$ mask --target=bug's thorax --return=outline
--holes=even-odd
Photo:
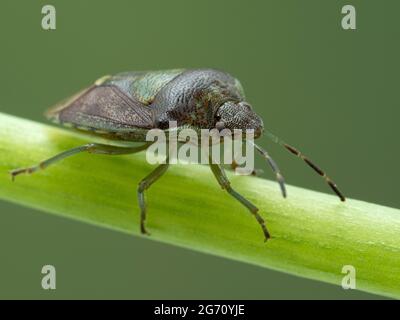
[[[238,101],[243,100],[244,96],[239,81],[226,73],[221,71],[209,69],[200,69],[198,70],[187,70],[169,82],[157,96],[151,106],[157,114],[157,120],[160,127],[166,126],[169,121],[177,121],[179,125],[190,125],[200,128],[209,129],[214,127],[215,123],[215,114],[219,107],[228,101]]]

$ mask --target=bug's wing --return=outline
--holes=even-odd
[[[48,118],[58,123],[71,125],[82,128],[102,130],[113,132],[127,130],[134,128],[152,128],[154,123],[151,109],[139,101],[127,95],[117,87],[112,85],[94,85],[83,90],[72,97],[61,102],[45,113]]]

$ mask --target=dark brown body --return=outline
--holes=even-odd
[[[188,128],[196,130],[201,129],[217,129],[220,134],[223,129],[247,131],[249,129],[254,130],[254,138],[260,137],[264,129],[263,121],[246,101],[239,81],[227,73],[211,69],[184,70],[183,69],[151,72],[129,72],[101,78],[91,86],[59,104],[46,113],[49,118],[60,124],[110,139],[143,142],[141,146],[118,146],[106,144],[90,143],[67,150],[34,166],[12,170],[12,178],[23,173],[33,173],[70,156],[83,152],[113,155],[130,154],[146,150],[150,144],[146,140],[146,135],[150,129],[168,130],[171,121],[176,122],[177,130]],[[214,162],[212,156],[209,156],[209,165],[219,185],[246,207],[259,223],[266,239],[270,237],[263,218],[259,215],[257,207],[233,189],[222,166]],[[142,233],[147,233],[145,226],[146,210],[144,192],[167,171],[169,164],[168,155],[165,162],[161,164],[141,181],[138,186],[138,202],[140,209],[140,229]],[[299,151],[274,137],[274,141],[281,144],[292,153],[303,160],[325,180],[342,201],[346,200],[333,181],[318,167]],[[260,152],[274,171],[284,197],[287,197],[283,178],[278,167],[266,151],[251,141],[256,150]]]
[[[150,72],[128,72],[101,78],[95,84],[49,110],[46,115],[52,120],[61,124],[81,130],[88,131],[112,139],[135,141],[143,141],[147,130],[155,128],[168,129],[169,121],[176,121],[178,127],[185,127],[210,129],[214,128],[216,120],[215,115],[219,107],[226,102],[237,102],[244,101],[244,93],[239,81],[227,73],[211,69],[185,70],[173,70]],[[257,121],[262,124],[261,118]]]

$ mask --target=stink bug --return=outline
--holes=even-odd
[[[55,106],[47,112],[47,117],[57,123],[112,140],[144,142],[140,147],[125,147],[91,143],[65,151],[34,166],[11,171],[12,178],[23,173],[33,173],[69,156],[82,152],[113,155],[130,154],[144,150],[150,145],[146,140],[146,133],[151,129],[167,130],[169,121],[176,121],[178,130],[182,128],[205,129],[238,129],[244,131],[252,128],[256,139],[264,132],[263,121],[245,100],[243,89],[239,81],[227,73],[211,69],[183,70],[175,70],[148,72],[128,72],[101,78],[91,86]],[[263,231],[266,241],[270,236],[263,219],[258,212],[258,208],[232,188],[223,168],[220,164],[215,164],[210,158],[209,165],[219,184],[224,189],[246,207],[256,219]],[[159,166],[141,181],[138,186],[138,201],[141,213],[140,218],[140,229],[143,234],[148,234],[145,227],[146,209],[144,192],[168,170],[169,161]],[[320,175],[321,175],[341,200],[346,200],[335,184],[323,171],[295,148],[270,135],[274,141],[282,145],[293,154],[302,159]],[[274,172],[284,197],[287,197],[284,180],[276,164],[265,150],[253,143],[255,148],[266,160]]]

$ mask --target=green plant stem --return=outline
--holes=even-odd
[[[147,226],[152,235],[148,238],[297,275],[340,285],[343,279],[342,268],[345,264],[356,267],[357,289],[393,297],[400,298],[400,210],[350,199],[342,204],[336,197],[288,185],[289,198],[284,201],[275,183],[255,177],[236,176],[229,173],[233,187],[258,206],[261,214],[266,220],[273,239],[264,244],[261,229],[249,212],[221,189],[207,166],[195,165],[172,165],[170,170],[147,191],[148,215]],[[34,164],[69,148],[93,141],[91,137],[7,115],[0,114],[0,198],[20,204],[140,236],[139,231],[139,212],[136,195],[137,183],[155,167],[147,163],[143,152],[137,155],[117,156],[79,154],[32,176],[18,176],[13,183],[8,173],[10,169]]]

